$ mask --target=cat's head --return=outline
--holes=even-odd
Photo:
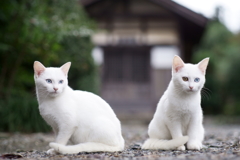
[[[206,70],[209,60],[209,58],[206,58],[201,61],[197,64],[185,64],[179,56],[175,56],[173,60],[172,69],[172,79],[174,84],[179,90],[184,92],[187,93],[191,93],[199,91],[203,88],[205,82],[205,78]]]
[[[66,63],[59,68],[55,68],[51,67],[47,68],[41,63],[37,61],[35,61],[33,66],[34,70],[34,78],[37,89],[39,93],[40,94],[52,97],[55,97],[61,94],[64,90],[67,85],[68,87],[68,81],[67,76],[69,69],[71,65],[71,62]]]

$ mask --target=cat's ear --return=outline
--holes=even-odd
[[[198,63],[198,66],[202,73],[205,75],[207,66],[208,66],[209,58],[206,58],[204,59]]]
[[[175,55],[173,61],[173,63],[172,68],[175,73],[179,71],[180,69],[184,67],[184,62],[183,61],[179,56]]]
[[[70,68],[71,64],[71,62],[68,62],[66,63],[60,67],[66,76],[68,75],[68,72]]]
[[[46,68],[45,68],[43,64],[38,61],[35,61],[33,66],[35,75],[38,76],[40,76],[41,73],[45,71]]]

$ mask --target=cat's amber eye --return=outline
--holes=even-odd
[[[182,77],[183,81],[188,81],[188,77]]]

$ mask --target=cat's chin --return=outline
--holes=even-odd
[[[185,93],[192,94],[197,92],[197,90],[192,90],[189,89],[185,91],[187,92]]]
[[[60,93],[58,92],[50,92],[49,95],[51,97],[56,97],[60,95]]]
[[[185,88],[181,91],[186,94],[191,94],[196,93],[196,90],[192,90],[187,88]]]

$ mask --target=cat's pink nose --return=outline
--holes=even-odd
[[[189,86],[190,90],[192,90],[194,88],[191,86]]]
[[[57,88],[52,88],[56,91],[59,89]]]

